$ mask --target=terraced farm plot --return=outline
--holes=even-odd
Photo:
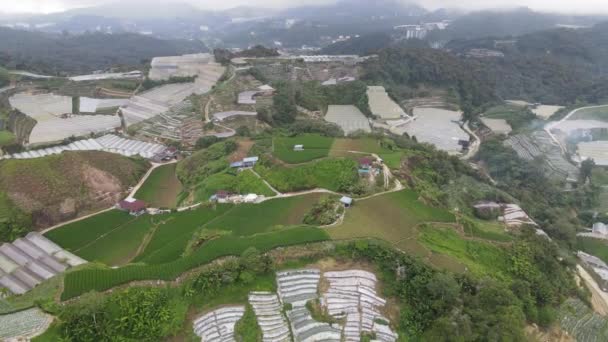
[[[565,301],[561,306],[558,315],[558,319],[560,326],[578,341],[583,342],[596,342],[608,340],[608,321],[605,317],[595,313],[580,300],[571,298]]]
[[[0,316],[0,340],[10,340],[15,339],[18,337],[33,334],[43,329],[50,324],[51,318],[39,309],[36,308],[22,311],[11,314]]]
[[[447,211],[427,206],[418,200],[418,195],[409,189],[355,202],[354,206],[346,211],[345,219],[342,225],[327,229],[333,239],[378,238],[394,244],[405,251],[424,256],[428,252],[415,241],[418,233],[417,226],[425,222],[455,222],[455,217]]]
[[[329,151],[335,139],[316,135],[301,135],[303,136],[274,138],[273,142],[274,146],[273,154],[278,158],[283,161],[290,164],[299,164],[326,157],[329,155]],[[303,151],[294,151],[294,145],[303,145],[304,149]]]
[[[209,223],[205,227],[211,229],[228,230],[232,231],[234,235],[241,236],[247,236],[259,233],[268,232],[285,226],[302,224],[304,216],[319,199],[322,194],[311,194],[308,195],[270,200],[259,204],[244,204],[236,206],[227,214]]]
[[[318,188],[322,188],[337,191],[341,190],[341,184],[344,182],[355,184],[359,177],[357,171],[358,166],[356,162],[350,159],[326,159],[296,167],[287,167],[280,165],[273,165],[269,167],[257,164],[255,170],[270,184],[276,189],[281,192],[293,192]]]
[[[117,210],[111,210],[91,217],[83,220],[68,224],[53,230],[45,234],[45,236],[68,251],[73,252],[91,243],[102,236],[122,226],[135,219],[134,217],[125,212]]]
[[[66,274],[64,285],[64,291],[61,296],[63,301],[83,294],[92,290],[103,291],[128,282],[139,280],[172,280],[186,271],[221,257],[240,255],[249,247],[254,247],[263,252],[279,247],[304,244],[328,240],[329,236],[324,230],[310,227],[297,227],[273,232],[244,237],[224,236],[206,243],[192,254],[172,262],[158,265],[132,265],[115,269],[83,269]]]
[[[108,265],[122,265],[127,263],[136,256],[138,249],[143,242],[146,235],[154,226],[154,222],[153,217],[147,216],[142,216],[123,225],[94,241],[76,250],[75,253],[89,261],[99,261]]]
[[[182,186],[176,175],[175,170],[177,164],[167,164],[159,167],[152,171],[152,172],[144,184],[135,194],[135,198],[142,200],[152,207],[163,208],[174,208],[177,204],[177,198],[182,189]]]
[[[215,208],[209,208],[205,207],[198,209],[167,215],[158,216],[159,224],[153,236],[142,252],[135,258],[135,262],[144,262],[153,264],[169,262],[175,260],[181,256],[185,249],[188,243],[192,238],[195,231],[207,223],[229,212],[233,207],[229,205],[220,205]]]

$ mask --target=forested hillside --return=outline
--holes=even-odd
[[[208,50],[203,43],[198,41],[174,40],[164,40],[137,34],[109,34],[95,33],[79,35],[57,35],[0,28],[0,64],[9,69],[16,69],[55,75],[88,73],[94,71],[116,66],[140,66],[142,62],[157,56],[177,55],[187,53],[204,52]]]

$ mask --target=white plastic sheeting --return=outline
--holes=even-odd
[[[112,134],[108,134],[99,138],[76,141],[67,145],[58,146],[36,150],[27,151],[10,155],[6,155],[1,159],[29,159],[42,157],[55,154],[59,154],[65,151],[102,151],[119,154],[125,156],[140,156],[148,159],[152,158],[157,154],[165,150],[165,146],[158,144],[145,142],[123,138]]]
[[[14,294],[23,294],[35,287],[45,280],[49,279],[58,274],[64,272],[67,268],[84,264],[86,261],[79,257],[71,253],[64,250],[60,247],[40,234],[32,232],[25,237],[17,240],[11,244],[6,243],[0,246],[0,287],[4,287],[10,292]]]
[[[259,326],[262,331],[262,340],[265,342],[286,342],[291,341],[291,337],[290,330],[284,315],[282,313],[282,307],[276,294],[268,292],[251,292],[249,295],[249,302],[252,306],[257,318]]]
[[[218,309],[208,313],[195,320],[193,328],[197,336],[201,337],[203,342],[228,342],[235,341],[234,332],[236,323],[241,319],[246,309],[242,306],[231,306]]]

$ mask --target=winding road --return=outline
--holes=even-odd
[[[551,131],[553,129],[558,126],[562,123],[568,120],[577,113],[582,110],[598,108],[608,108],[608,105],[598,105],[594,106],[590,106],[578,108],[573,110],[565,116],[565,117],[558,121],[549,123],[545,125],[544,130],[548,133],[551,138],[561,149],[563,154],[567,154],[567,149]]]

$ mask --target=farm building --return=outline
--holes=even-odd
[[[597,222],[595,223],[594,223],[591,229],[588,229],[584,232],[577,233],[577,236],[583,237],[587,237],[601,239],[607,239],[608,241],[608,226],[605,224],[601,222]]]
[[[296,151],[304,151],[304,145],[300,145],[302,144],[298,145],[294,145],[294,146],[293,150]]]
[[[144,214],[146,210],[146,203],[143,201],[132,198],[128,198],[118,203],[117,208],[124,211],[129,212],[130,215],[135,216],[139,216]]]
[[[259,157],[255,156],[256,157],[251,157],[245,158],[241,161],[234,162],[230,164],[231,169],[232,168],[245,168],[254,167],[257,162],[259,161]]]
[[[110,134],[94,139],[79,140],[69,144],[47,148],[22,152],[11,155],[6,155],[0,158],[1,159],[27,159],[38,158],[50,155],[62,153],[64,151],[101,151],[118,154],[126,156],[140,156],[144,158],[152,159],[156,156],[165,152],[167,149],[164,145],[150,143],[123,138],[115,135]],[[173,155],[170,151],[167,155]]]
[[[359,167],[362,169],[369,169],[372,167],[373,163],[373,162],[372,158],[366,157],[364,157],[359,159]]]
[[[350,82],[354,82],[356,79],[356,78],[348,76],[347,77],[335,78],[331,78],[328,80],[321,83],[322,86],[329,86],[341,84]]]
[[[345,206],[343,207],[348,208],[352,206],[353,204],[353,199],[349,197],[345,196],[343,196],[340,200],[340,202]]]
[[[371,132],[369,121],[361,111],[357,107],[350,105],[330,105],[324,120],[333,123],[334,123],[341,127],[345,134],[348,135],[358,131]]]
[[[6,243],[0,246],[0,288],[6,288],[10,293],[20,295],[29,291],[44,281],[53,277],[63,272],[68,268],[84,264],[86,261],[75,255],[64,250],[60,247],[37,232],[31,232],[26,237],[15,240],[12,244]]]
[[[367,94],[369,102],[369,106],[372,114],[377,117],[383,120],[399,119],[400,118],[408,116],[403,109],[394,101],[390,97],[383,86],[369,86],[367,90]]]
[[[265,96],[273,96],[276,90],[271,86],[266,84],[267,85],[262,85],[258,87],[258,88],[260,95]]]
[[[255,96],[258,95],[258,91],[246,91],[238,94],[238,98],[237,102],[238,104],[247,105],[253,105],[257,103]]]

